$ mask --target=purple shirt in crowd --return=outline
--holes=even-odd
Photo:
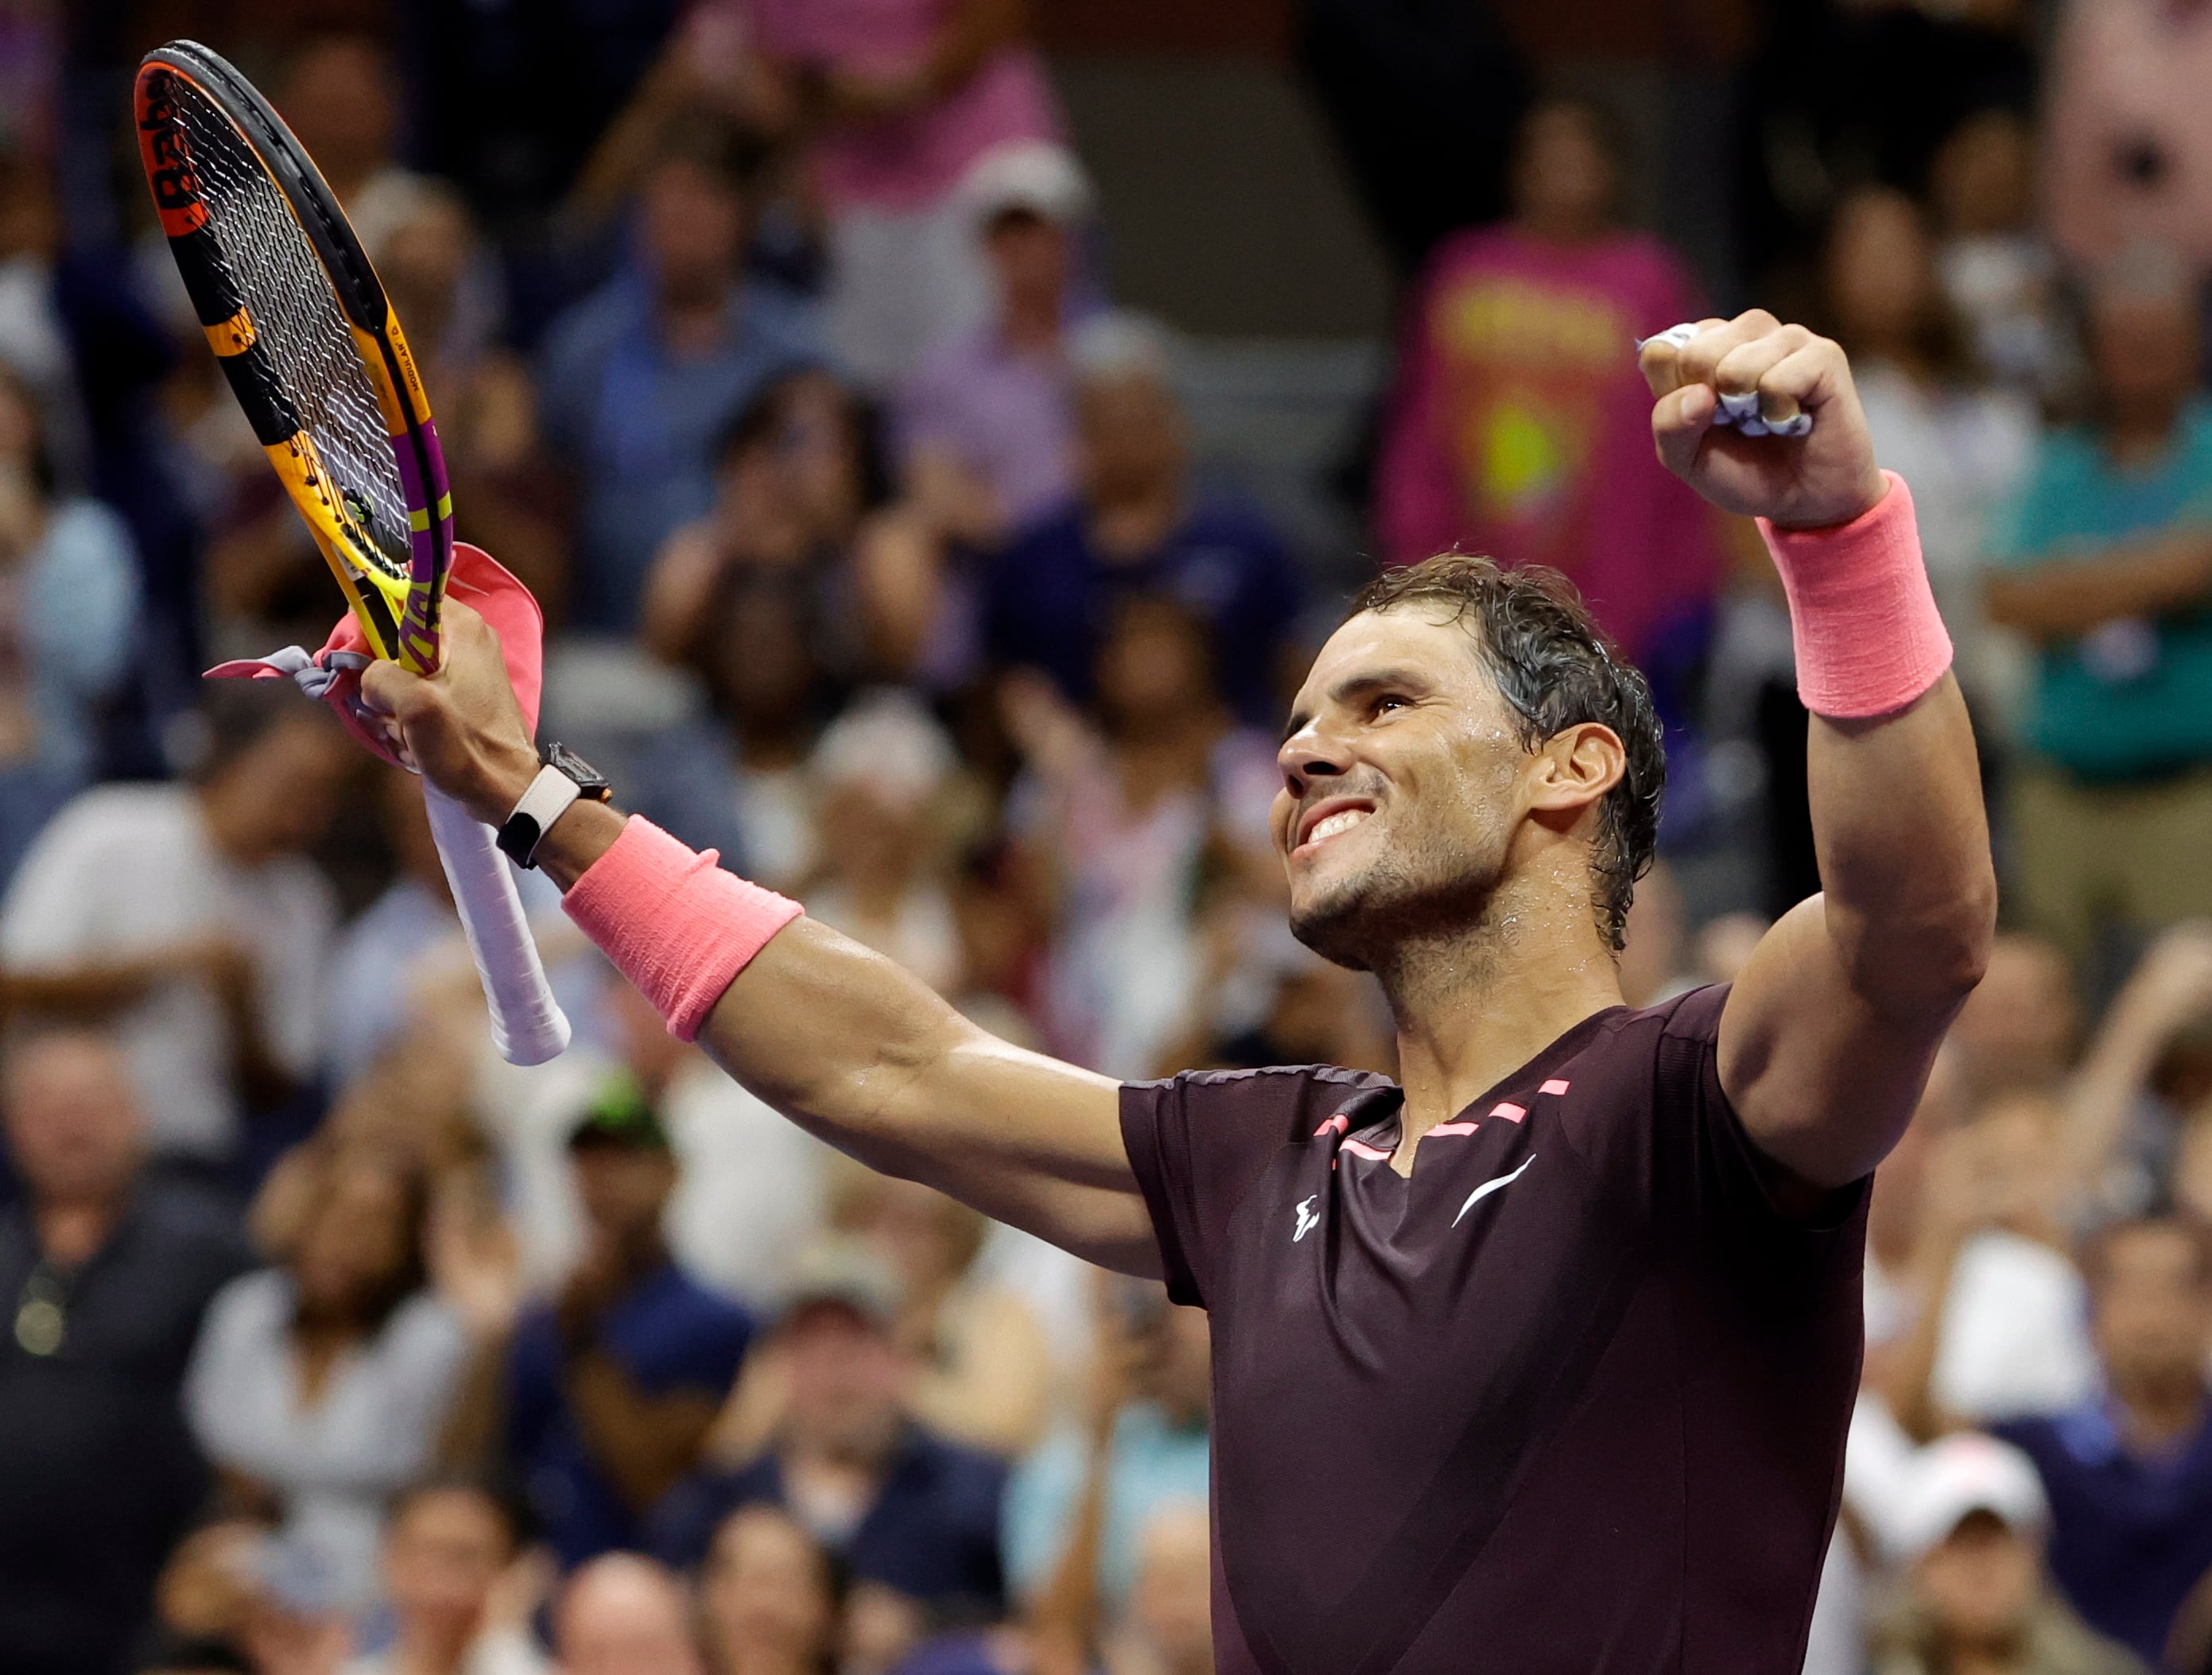
[[[951,94],[925,108],[893,118],[835,128],[820,138],[816,153],[821,188],[834,209],[860,205],[888,211],[924,209],[945,198],[982,153],[1008,141],[1062,138],[1058,106],[1040,58],[1028,46],[1011,46],[996,52]],[[888,78],[909,74],[923,64],[933,36],[956,7],[958,0],[744,0],[763,50],[790,63]]]
[[[1171,1297],[1210,1309],[1213,1344],[1214,1640],[1222,1675],[1788,1675],[1800,1667],[1839,1484],[1862,1348],[1863,1183],[1817,1227],[1782,1212],[1719,1083],[1715,1046],[1726,989],[1708,987],[1646,1011],[1616,1007],[1584,1020],[1423,1141],[1410,1179],[1392,1169],[1401,1095],[1382,1077],[1328,1067],[1194,1073],[1122,1089],[1123,1137],[1155,1223]]]
[[[897,406],[899,446],[905,455],[926,447],[939,449],[957,459],[994,492],[1005,511],[1010,529],[1018,530],[1054,508],[1073,492],[1074,433],[1073,377],[1063,356],[1050,353],[1026,353],[1010,348],[994,325],[944,343],[928,355],[901,393]]]

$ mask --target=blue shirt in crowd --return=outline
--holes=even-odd
[[[987,1620],[1000,1613],[1005,1596],[997,1540],[1007,1469],[990,1454],[948,1441],[916,1425],[908,1427],[873,1501],[846,1540],[825,1542],[853,1577],[879,1582],[939,1608],[941,1615]],[[667,1563],[687,1570],[703,1560],[720,1521],[744,1505],[763,1504],[790,1509],[781,1462],[773,1451],[736,1472],[696,1476],[672,1490],[653,1516],[653,1551]]]
[[[2173,1447],[2148,1459],[2129,1452],[2102,1399],[2066,1414],[2014,1419],[1990,1427],[1994,1434],[2027,1452],[2038,1469],[2052,1509],[2049,1564],[2066,1598],[2092,1628],[2130,1647],[2152,1667],[2160,1666],[2166,1639],[2179,1607],[2212,1567],[2212,1405],[2192,1433]]]
[[[564,1351],[554,1309],[547,1305],[527,1313],[518,1326],[509,1361],[509,1449],[533,1511],[564,1569],[606,1551],[641,1545],[640,1521],[591,1455],[564,1391]],[[745,1310],[699,1285],[671,1263],[644,1277],[610,1306],[599,1323],[595,1344],[649,1396],[691,1391],[719,1402],[733,1384],[754,1329]]]
[[[714,501],[715,445],[730,422],[776,377],[825,359],[815,306],[775,285],[757,282],[732,289],[720,345],[708,354],[675,356],[660,339],[648,284],[636,275],[624,275],[578,304],[552,326],[539,370],[541,416],[549,442],[574,470],[581,501],[576,561],[568,607],[569,626],[591,632],[626,633],[635,628],[644,580],[659,545],[677,529],[705,515]]]
[[[1112,1605],[1126,1599],[1133,1586],[1145,1526],[1157,1513],[1177,1502],[1209,1501],[1210,1439],[1206,1425],[1173,1423],[1158,1405],[1146,1401],[1128,1404],[1116,1417],[1103,1488],[1097,1581],[1102,1595]],[[1001,1547],[1009,1578],[1022,1597],[1032,1598],[1045,1586],[1061,1555],[1088,1468],[1088,1447],[1079,1433],[1064,1429],[1046,1440],[1016,1471],[1008,1490]]]
[[[1179,603],[1211,628],[1220,690],[1243,720],[1273,729],[1279,724],[1284,706],[1275,687],[1276,664],[1302,608],[1301,579],[1285,548],[1255,508],[1236,500],[1201,501],[1156,551],[1124,563],[1109,561],[1094,544],[1085,507],[1073,503],[1019,536],[997,559],[987,577],[983,614],[988,649],[996,662],[1039,668],[1073,699],[1090,697],[1095,655],[1121,600],[1137,594],[1164,596]]]
[[[2198,609],[2153,620],[2108,624],[2084,636],[2051,641],[2040,648],[2024,741],[2039,753],[2086,780],[2109,781],[2148,779],[2212,762],[2212,610]],[[2000,516],[1992,532],[1991,558],[1999,567],[2016,572],[2078,556],[2084,548],[2172,534],[2192,526],[2212,537],[2212,404],[2199,398],[2185,408],[2166,455],[2154,464],[2122,469],[2113,464],[2098,433],[2084,428],[2059,431],[2045,438],[2022,489]]]

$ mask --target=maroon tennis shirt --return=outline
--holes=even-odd
[[[1610,1010],[1583,1021],[1423,1141],[1410,1180],[1391,1168],[1401,1094],[1382,1077],[1328,1067],[1194,1073],[1122,1089],[1122,1131],[1158,1234],[1171,1296],[1211,1311],[1213,1347],[1214,1640],[1224,1675],[1797,1675],[1838,1490],[1861,1354],[1864,1183],[1814,1226],[1782,1211],[1766,1193],[1758,1157],[1719,1086],[1715,1044],[1726,989],[1705,988],[1648,1010]]]

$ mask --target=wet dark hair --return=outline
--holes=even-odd
[[[1591,721],[1609,727],[1622,741],[1626,760],[1622,780],[1603,799],[1591,863],[1599,929],[1616,952],[1625,945],[1626,918],[1635,884],[1652,866],[1666,771],[1662,733],[1648,683],[1608,640],[1570,581],[1548,567],[1509,568],[1487,557],[1449,553],[1376,577],[1354,598],[1352,615],[1413,606],[1440,609],[1471,628],[1477,654],[1519,719],[1521,743],[1531,750],[1573,725]]]

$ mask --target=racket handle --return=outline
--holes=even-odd
[[[422,786],[433,833],[489,1004],[493,1042],[505,1060],[521,1066],[541,1064],[560,1054],[570,1041],[571,1026],[552,993],[507,859],[496,846],[495,832],[426,780]]]

